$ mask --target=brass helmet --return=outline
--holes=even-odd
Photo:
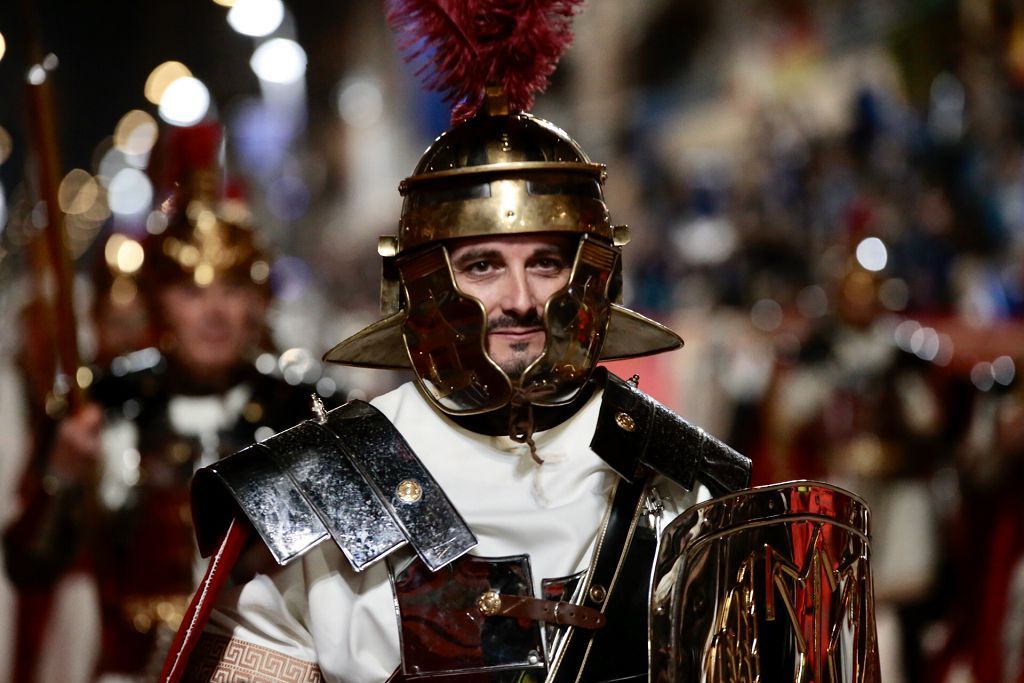
[[[206,171],[193,176],[191,189],[181,191],[163,203],[161,210],[151,215],[149,222],[153,233],[144,242],[146,265],[144,275],[150,285],[157,287],[162,283],[186,280],[204,288],[220,277],[230,276],[251,282],[262,289],[268,287],[270,271],[269,256],[248,221],[248,210],[237,200],[216,200],[213,192],[202,188],[204,184],[216,183],[215,177]]]
[[[523,112],[510,113],[501,90],[489,89],[482,112],[440,135],[422,156],[412,175],[401,182],[399,189],[404,198],[398,234],[379,238],[378,251],[384,259],[380,306],[386,317],[336,345],[323,356],[325,361],[370,368],[412,368],[427,396],[444,411],[453,415],[477,414],[510,405],[558,406],[573,400],[599,361],[647,355],[680,347],[683,341],[667,328],[612,301],[620,297],[620,247],[629,241],[627,226],[612,226],[602,193],[606,167],[591,161],[575,141],[552,123]],[[579,244],[568,284],[550,297],[544,309],[545,349],[518,378],[510,378],[487,354],[487,317],[481,301],[459,290],[450,266],[447,243],[459,238],[552,232],[579,235]]]
[[[141,274],[148,292],[168,282],[190,281],[202,288],[219,278],[229,276],[248,281],[269,292],[270,258],[258,234],[252,227],[249,206],[228,185],[222,162],[223,130],[219,124],[214,122],[169,130],[151,164],[150,174],[163,200],[147,221],[148,237],[144,240],[145,264]]]

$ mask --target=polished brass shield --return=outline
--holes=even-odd
[[[758,681],[805,683],[878,683],[879,675],[868,535],[869,510],[860,497],[822,482],[799,481],[745,490],[712,500],[691,509],[672,522],[663,533],[652,581],[651,610],[651,682],[751,683]]]

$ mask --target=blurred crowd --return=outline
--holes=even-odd
[[[838,31],[825,33],[808,8],[791,6],[753,21],[769,39],[774,68],[759,65],[758,74],[777,83],[755,98],[742,82],[701,122],[712,136],[739,116],[743,125],[719,138],[732,145],[720,156],[694,155],[685,162],[665,153],[666,140],[638,127],[626,137],[648,231],[629,286],[634,305],[674,324],[689,343],[668,371],[676,378],[663,397],[754,459],[756,485],[801,478],[829,480],[862,495],[872,508],[873,566],[884,681],[1020,681],[1024,675],[1024,496],[1024,397],[1019,376],[1024,275],[1024,166],[1021,97],[1024,92],[1024,15],[1015,3],[955,3],[937,24],[911,12],[889,26],[884,44],[836,47]],[[833,118],[806,100],[832,87],[841,93],[842,115]],[[931,31],[945,40],[933,55],[921,54],[916,35]],[[857,10],[840,7],[835,13],[856,33]],[[939,55],[942,61],[922,77],[920,61]],[[681,136],[688,144],[700,143],[700,129]]]
[[[636,83],[621,65],[615,99],[632,104],[586,127],[590,90],[558,81],[542,114],[585,134],[584,147],[608,166],[612,219],[631,223],[635,237],[626,255],[626,303],[675,328],[688,343],[681,352],[615,367],[622,374],[640,373],[642,388],[754,459],[755,485],[802,478],[828,480],[863,496],[872,508],[872,562],[884,681],[1024,682],[1024,378],[1024,105],[1024,6],[1014,2],[893,3],[651,3],[645,26],[684,21],[694,40],[684,69]],[[281,260],[245,261],[245,282],[264,283],[267,309],[251,326],[229,362],[274,385],[307,395],[314,389],[330,401],[376,393],[390,386],[321,368],[317,358],[347,330],[373,318],[377,283],[371,238],[330,218],[374,216],[382,234],[398,212],[339,209],[357,190],[312,200],[322,242],[307,236],[279,244]],[[30,495],[61,493],[51,470],[70,377],[56,386],[45,308],[26,267],[10,268],[10,254],[4,266],[0,419],[0,518],[8,528],[38,534]],[[153,261],[131,256],[152,247],[107,225],[78,259],[78,271],[93,304],[79,306],[87,359],[99,387],[101,378],[148,375],[184,348],[168,337],[170,308],[133,294]],[[55,578],[91,565],[79,554],[60,559],[53,577],[24,566],[0,597],[0,674],[35,664],[13,656],[60,640],[52,625],[77,608],[54,601]],[[185,435],[192,451],[173,450],[180,434],[151,449],[133,445],[135,479],[122,480],[113,528],[124,534],[125,507],[166,469],[165,454],[176,464],[174,510],[181,510],[182,473],[236,442],[222,436],[239,420],[254,441],[272,406],[245,395],[216,426]],[[158,626],[180,612],[174,600],[141,602],[135,594],[131,619],[119,626],[158,642]],[[91,420],[94,439],[116,417],[137,425],[142,406],[137,387],[117,389]],[[228,380],[160,388],[161,396],[229,396],[240,375]],[[605,43],[574,47],[563,70],[580,80],[593,50],[614,50]],[[104,594],[73,598],[124,610],[125,596]],[[113,672],[145,676],[153,661],[110,664]],[[18,601],[36,600],[33,625],[19,620]],[[665,49],[650,36],[620,51]],[[23,546],[6,544],[7,564],[23,559]],[[187,270],[192,289],[204,287],[195,262]],[[164,588],[141,587],[149,598],[167,598]],[[261,227],[261,199],[253,198],[257,232]],[[341,181],[358,188],[360,179],[342,174]],[[145,226],[150,243],[164,231]],[[593,13],[614,11],[594,0]],[[309,148],[325,144],[310,132]]]

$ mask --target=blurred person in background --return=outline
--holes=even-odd
[[[920,612],[933,594],[942,552],[938,535],[938,516],[929,486],[934,473],[950,460],[957,422],[950,413],[943,386],[932,376],[930,364],[901,349],[896,342],[896,320],[886,313],[880,301],[881,275],[864,267],[851,255],[830,294],[835,312],[816,321],[806,334],[797,356],[780,362],[763,405],[766,438],[757,475],[760,480],[786,480],[802,474],[838,484],[861,495],[872,509],[873,567],[883,680],[895,682],[923,680]]]
[[[955,459],[955,496],[944,520],[950,548],[948,570],[940,587],[942,616],[933,632],[930,680],[940,683],[1024,682],[1024,497],[1020,494],[1024,485],[1024,381],[1017,377],[1004,385],[997,381],[989,391],[976,392],[969,428]],[[1002,359],[1007,367],[1019,366],[1020,356],[1013,365],[1009,356]]]
[[[21,603],[18,636],[29,640],[36,627],[36,649],[21,646],[14,680],[148,680],[157,674],[162,655],[194,588],[196,552],[189,512],[189,482],[195,469],[293,424],[309,414],[311,388],[257,370],[253,361],[266,347],[265,315],[270,299],[270,260],[255,231],[245,223],[240,203],[222,200],[219,174],[208,158],[189,166],[174,195],[165,201],[142,246],[128,247],[139,261],[137,290],[158,346],[112,358],[90,387],[91,404],[59,420],[51,440],[29,466],[22,489],[22,510],[4,535],[8,574],[23,595],[44,594],[71,572],[89,578],[71,629],[57,618],[41,621],[28,600]],[[112,318],[138,323],[138,311],[127,304],[129,283],[121,282],[121,301],[97,301],[99,335]],[[123,332],[123,321],[110,327]]]
[[[0,519],[0,529],[22,516],[21,498],[30,497],[38,482],[33,473],[40,455],[50,450],[59,420],[66,407],[66,379],[57,376],[55,349],[53,304],[38,293],[38,284],[32,277],[10,283],[5,302],[12,318],[3,341],[10,345],[10,363],[3,366],[2,420],[5,425],[0,483],[4,486],[4,504]],[[0,658],[0,681],[29,679],[33,662],[40,661],[35,679],[62,679],[63,661],[81,662],[90,648],[78,649],[82,632],[96,631],[95,585],[82,556],[55,580],[22,586],[16,592],[5,573],[2,578],[4,601],[3,647],[10,648],[10,656]],[[76,284],[79,292],[90,295],[77,298],[82,320],[78,332],[90,374],[102,372],[112,358],[152,344],[148,314],[138,294],[135,273],[122,271],[109,259],[99,258],[87,279],[81,276]],[[129,239],[116,232],[99,241],[100,253]],[[62,657],[39,658],[40,651],[61,647]],[[132,240],[132,245],[141,251],[141,246]]]

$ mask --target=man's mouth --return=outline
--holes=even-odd
[[[528,328],[500,328],[495,330],[491,330],[488,334],[497,335],[511,340],[520,339],[525,339],[533,336],[539,333],[544,333],[543,327],[530,327]]]

